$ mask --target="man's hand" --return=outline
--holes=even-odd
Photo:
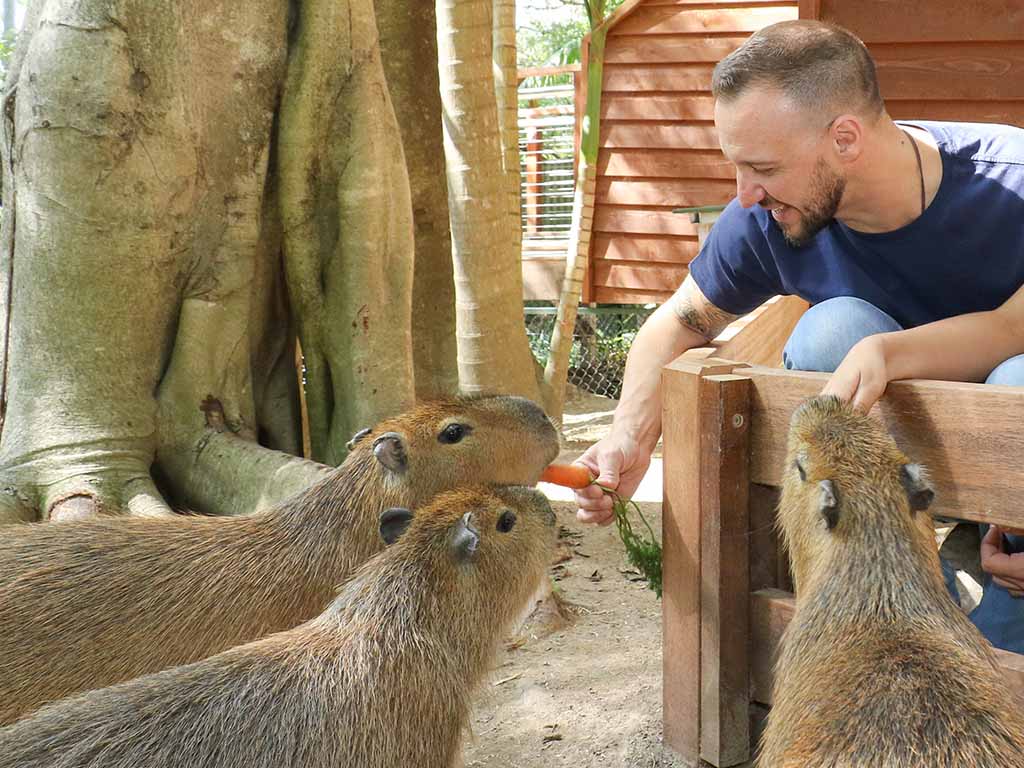
[[[994,525],[989,528],[981,543],[981,565],[983,570],[991,575],[994,582],[1005,588],[1013,597],[1018,598],[1024,597],[1024,553],[1009,553],[1005,551],[1003,535],[1006,530]]]
[[[854,409],[866,414],[884,392],[889,380],[882,339],[879,335],[866,337],[852,347],[840,365],[832,375],[821,394],[838,396],[842,401],[851,403]]]
[[[612,434],[591,446],[577,461],[587,467],[597,479],[595,483],[617,491],[624,498],[629,498],[638,487],[650,463],[651,453],[642,449],[634,439]],[[611,497],[595,485],[575,491],[578,508],[577,517],[581,522],[608,525],[614,520],[613,505]]]

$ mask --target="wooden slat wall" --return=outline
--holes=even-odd
[[[647,0],[635,4],[608,32],[603,88],[596,206],[591,249],[592,301],[600,303],[642,303],[663,301],[682,281],[698,249],[696,228],[686,216],[670,213],[676,207],[727,203],[735,194],[734,170],[718,149],[710,87],[713,64],[740,45],[753,31],[779,20],[797,18],[797,0]]]
[[[864,40],[876,61],[881,89],[891,115],[897,119],[930,119],[1009,123],[1024,126],[1024,0],[879,0],[821,0],[817,17],[848,28]]]
[[[800,15],[831,21],[848,28],[863,39],[876,59],[883,96],[893,118],[1003,122],[1024,126],[1024,0],[781,0],[640,0],[614,24],[607,41],[596,208],[591,250],[592,301],[600,303],[643,303],[664,300],[679,285],[697,251],[697,231],[684,217],[670,213],[673,207],[727,203],[735,194],[733,168],[720,153],[714,128],[710,80],[714,64],[764,25]]]

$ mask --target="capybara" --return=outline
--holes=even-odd
[[[458,756],[472,691],[487,670],[500,639],[521,612],[544,575],[556,539],[555,518],[545,497],[535,489],[474,487],[447,492],[414,516],[406,510],[392,509],[381,514],[380,536],[394,543],[361,567],[323,614],[302,625],[206,659],[57,702],[0,731],[0,768],[448,768]]]
[[[16,575],[0,591],[0,724],[13,721],[45,702],[210,656],[220,651],[296,625],[320,613],[352,570],[382,548],[376,527],[379,513],[389,507],[418,508],[440,492],[468,483],[533,484],[558,451],[557,432],[538,406],[522,398],[490,396],[445,400],[420,405],[358,437],[348,458],[330,477],[269,510],[241,517],[118,518],[6,527],[0,540],[0,573]]]
[[[800,406],[792,418],[778,521],[790,554],[796,589],[796,611],[785,633],[776,669],[773,701],[757,765],[762,768],[1004,768],[1024,765],[1024,715],[995,666],[990,646],[952,600],[943,584],[931,516],[925,511],[934,496],[923,469],[908,460],[879,421],[855,412],[834,397],[817,397]]]

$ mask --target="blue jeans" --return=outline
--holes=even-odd
[[[830,372],[835,370],[851,348],[864,337],[878,333],[901,330],[901,326],[891,317],[868,302],[852,297],[837,297],[812,306],[800,319],[786,344],[782,360],[787,369]],[[1002,587],[993,583],[989,575],[985,574],[982,601],[970,615],[971,620],[994,646],[1018,653],[1024,653],[1024,599],[1015,599]],[[1003,362],[989,374],[985,383],[1018,386],[1024,386],[1024,355],[1018,355]],[[1006,552],[1024,552],[1024,537],[1007,535],[1005,543]],[[947,563],[942,564],[948,587],[954,596],[953,570]]]

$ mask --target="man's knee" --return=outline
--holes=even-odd
[[[886,313],[866,301],[853,297],[837,297],[814,305],[800,319],[786,344],[783,354],[784,366],[789,369],[813,371],[834,371],[852,347],[863,338],[874,334],[901,330],[901,326]]]
[[[996,367],[989,375],[986,380],[986,384],[996,384],[1014,386],[1024,386],[1024,353],[1008,359]]]

